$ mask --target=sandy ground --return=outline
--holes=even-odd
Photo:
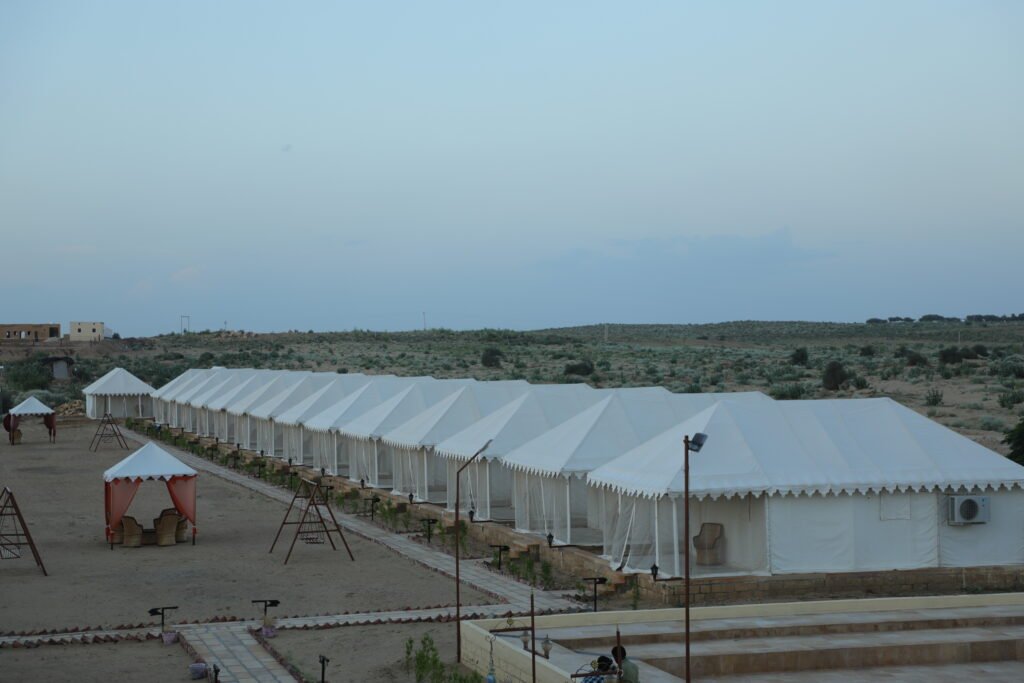
[[[128,454],[109,445],[92,454],[87,447],[96,427],[88,425],[62,429],[55,447],[32,434],[22,446],[0,445],[0,484],[13,489],[50,576],[44,577],[29,556],[0,563],[0,631],[101,625],[108,626],[152,621],[147,608],[164,605],[179,605],[172,618],[177,621],[207,620],[221,614],[249,618],[259,615],[251,599],[279,599],[278,616],[427,607],[454,603],[454,581],[371,542],[346,535],[357,561],[351,563],[343,549],[332,551],[329,545],[297,545],[288,566],[283,564],[290,536],[270,555],[268,551],[286,507],[211,475],[200,475],[198,487],[198,543],[167,547],[113,548],[105,544],[102,472]],[[163,482],[147,482],[141,486],[129,512],[148,527],[160,510],[171,505]],[[465,586],[462,599],[470,604],[493,603],[495,599]]]
[[[174,683],[191,680],[187,667],[192,661],[179,644],[164,646],[160,641],[124,642],[114,644],[62,645],[50,645],[29,649],[0,649],[0,681],[44,681],[51,682],[74,681],[82,683],[96,681],[146,681],[150,683]]]
[[[410,682],[415,680],[413,673],[406,673],[404,666],[406,640],[413,638],[418,646],[423,634],[430,634],[443,662],[451,666],[455,660],[455,625],[451,623],[435,624],[394,624],[301,631],[295,630],[280,631],[277,637],[270,641],[275,650],[312,680],[319,680],[320,670],[319,655],[324,654],[330,661],[327,666],[326,677],[329,681],[353,681]],[[373,654],[363,657],[358,653]]]

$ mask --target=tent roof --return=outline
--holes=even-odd
[[[359,438],[368,438],[379,437],[410,420],[436,403],[456,392],[463,386],[476,380],[432,380],[424,382],[417,382],[405,388],[395,395],[339,428],[341,432]]]
[[[149,442],[123,460],[104,472],[104,481],[109,482],[119,479],[143,480],[150,479],[168,480],[173,477],[182,476],[194,476],[198,473],[153,442]]]
[[[391,445],[413,447],[434,446],[438,443],[527,393],[530,387],[527,382],[520,380],[506,381],[474,382],[467,384],[398,427],[383,435],[383,440]]]
[[[221,369],[219,368],[212,368],[187,371],[182,377],[183,381],[179,383],[176,379],[153,394],[155,397],[168,402],[177,402],[180,396],[191,388],[194,388],[208,379],[214,373]]]
[[[500,457],[584,410],[602,399],[604,394],[585,384],[569,384],[565,385],[543,385],[531,387],[530,391],[439,443],[435,449],[442,457],[469,458],[490,441],[486,451],[481,454],[482,459]]]
[[[278,372],[271,370],[255,370],[248,374],[239,373],[234,380],[206,400],[204,407],[210,410],[223,410],[234,401],[251,393],[258,387],[267,383]]]
[[[232,369],[224,371],[216,377],[216,381],[207,385],[202,391],[195,393],[188,403],[198,407],[209,408],[211,403],[229,394],[233,389],[254,376],[260,371],[248,369]]]
[[[419,377],[408,378],[386,375],[374,377],[370,382],[356,389],[338,401],[329,405],[320,412],[306,420],[303,427],[310,430],[323,432],[340,429],[369,410],[377,406],[416,383],[433,380],[429,378]]]
[[[155,398],[167,400],[167,394],[173,392],[176,388],[188,383],[194,377],[199,373],[206,372],[205,370],[190,368],[165,384],[158,389],[154,390],[151,395]]]
[[[588,482],[627,494],[654,497],[682,493],[682,437],[698,432],[708,433],[708,441],[698,455],[691,452],[691,494],[702,498],[754,494],[813,494],[944,489],[948,488],[1024,486],[1024,467],[887,398],[742,403],[723,400],[589,473]]]
[[[274,395],[261,403],[252,407],[248,412],[253,417],[261,419],[271,419],[282,413],[327,385],[337,377],[336,373],[326,373],[319,372],[312,373],[284,391]]]
[[[724,394],[674,394],[659,387],[608,390],[603,400],[514,450],[503,458],[503,462],[510,467],[538,474],[554,475],[589,472],[686,418],[715,403]],[[758,392],[734,394],[739,401],[770,404],[774,402]]]
[[[83,389],[83,394],[90,395],[123,396],[128,395],[150,395],[156,390],[152,387],[124,369],[119,367],[113,369]]]
[[[334,380],[278,415],[276,419],[278,424],[297,425],[319,414],[329,407],[338,403],[376,378],[361,373],[337,374]]]
[[[297,372],[277,371],[272,375],[251,384],[252,391],[240,394],[223,408],[229,412],[238,415],[245,415],[254,407],[277,395],[284,394],[312,373],[305,371]]]
[[[10,410],[10,415],[23,416],[48,415],[55,412],[39,400],[35,396],[31,396]]]

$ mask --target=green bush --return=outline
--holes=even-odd
[[[481,365],[490,368],[500,368],[502,359],[504,358],[503,352],[499,349],[495,347],[489,347],[484,349],[481,356]]]
[[[844,367],[840,361],[832,360],[826,366],[823,372],[822,379],[822,384],[825,389],[831,391],[837,391],[842,385],[850,376],[848,372]]]
[[[584,376],[591,375],[594,371],[594,365],[592,361],[585,359],[583,360],[571,363],[565,365],[564,372],[565,375],[571,375]]]
[[[777,400],[799,400],[805,397],[808,389],[802,384],[786,384],[778,386],[773,386],[770,390],[771,397]]]
[[[34,358],[22,361],[15,361],[7,364],[5,374],[7,387],[17,392],[24,392],[34,390],[43,390],[48,389],[52,380],[52,372],[48,366],[42,362],[42,357],[38,356]]]
[[[1024,403],[1024,391],[1018,390],[1017,389],[1000,394],[998,398],[998,402],[1000,406],[1008,410],[1019,404]]]
[[[800,347],[795,349],[790,356],[790,363],[794,365],[799,365],[806,366],[809,361],[809,355],[806,347]]]
[[[959,348],[954,347],[941,349],[938,353],[938,359],[940,364],[958,364],[963,362],[964,358]]]
[[[1015,462],[1024,465],[1024,418],[1022,418],[1014,428],[1006,432],[1003,442],[1010,447],[1010,451],[1009,458]]]
[[[928,406],[938,406],[942,404],[943,400],[943,393],[940,389],[929,389],[925,396],[925,404]]]

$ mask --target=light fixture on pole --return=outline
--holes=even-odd
[[[457,662],[461,664],[461,598],[460,575],[460,523],[461,489],[460,483],[463,470],[476,460],[490,444],[492,440],[489,440],[478,450],[457,470],[455,480],[456,487],[455,504],[455,540],[454,544],[455,548],[456,615],[456,638]]]
[[[691,451],[697,453],[702,449],[708,438],[706,434],[698,432],[691,437],[684,435],[684,532],[685,536],[684,553],[684,568],[685,590],[684,594],[685,634],[685,682],[690,683],[691,679],[690,654],[690,595],[691,591],[690,576],[690,554],[689,549],[692,541],[690,535],[689,500],[689,456]]]
[[[598,612],[598,604],[597,597],[598,599],[597,586],[600,585],[606,584],[608,580],[606,577],[600,576],[602,577],[583,577],[581,581],[588,581],[593,583],[593,611]]]
[[[159,615],[161,620],[160,627],[161,625],[161,632],[165,631],[165,612],[171,610],[175,610],[179,608],[176,606],[164,606],[160,607],[150,608],[148,611],[151,616]]]

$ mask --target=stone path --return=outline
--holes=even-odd
[[[229,622],[180,625],[176,627],[185,640],[210,667],[219,666],[219,680],[228,683],[276,683],[294,680],[291,674],[264,649],[249,631],[260,626],[256,621]],[[461,562],[460,575],[464,583],[507,602],[499,604],[469,606],[462,613],[463,619],[501,616],[511,611],[520,614],[528,611],[531,592],[535,597],[535,608],[538,613],[574,611],[580,608],[566,593],[537,591],[526,585],[490,571],[478,559]],[[339,523],[346,531],[380,544],[427,567],[451,577],[455,575],[454,558],[402,535],[389,532],[365,520],[336,511]],[[277,620],[278,629],[295,629],[380,623],[402,623],[454,619],[455,613],[453,606],[431,609],[284,618]],[[291,502],[293,494],[289,491],[229,469],[166,444],[160,445],[192,467],[253,491],[285,505]],[[159,629],[131,629],[120,631],[94,631],[42,636],[0,636],[0,647],[49,642],[90,642],[93,637],[138,639],[159,634]],[[141,442],[147,441],[147,437],[123,428],[125,434]]]

